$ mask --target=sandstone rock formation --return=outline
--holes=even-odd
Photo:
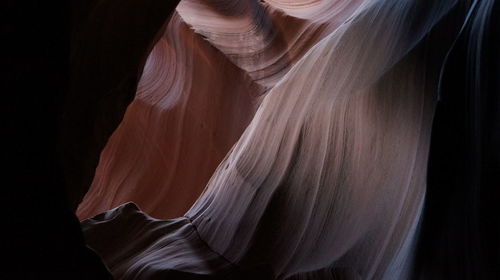
[[[181,0],[93,0],[41,2],[7,1],[1,30],[6,30],[4,59],[8,88],[3,89],[7,124],[4,139],[7,195],[1,195],[5,213],[1,250],[6,258],[0,279],[426,279],[500,279],[499,205],[495,193],[500,181],[500,54],[500,0]]]
[[[186,273],[194,277],[206,275],[228,277],[225,272],[232,269],[243,270],[262,264],[269,269],[268,278],[287,279],[410,279],[414,271],[415,255],[426,190],[426,174],[433,116],[442,80],[443,67],[474,6],[464,15],[457,11],[457,1],[407,1],[383,0],[285,3],[278,1],[190,1],[181,2],[147,61],[133,102],[129,107],[125,117],[103,151],[93,184],[79,208],[80,217],[85,218],[114,207],[118,207],[82,222],[90,246],[101,253],[114,275],[121,279],[151,279]],[[121,205],[129,200],[137,203]]]

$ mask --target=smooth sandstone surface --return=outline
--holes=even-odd
[[[93,183],[78,209],[89,245],[102,255],[114,276],[120,279],[151,279],[184,272],[193,278],[206,276],[235,277],[233,272],[263,265],[265,277],[281,279],[407,279],[411,274],[418,230],[426,192],[426,174],[433,115],[436,103],[441,64],[452,41],[449,37],[435,38],[431,32],[456,5],[458,1],[407,1],[385,0],[343,1],[188,1],[180,3],[148,58],[133,101],[102,153]]]

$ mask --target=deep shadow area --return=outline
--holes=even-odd
[[[2,279],[111,279],[111,275],[98,256],[85,245],[79,222],[74,212],[90,184],[99,155],[108,138],[121,120],[127,105],[133,98],[142,67],[158,33],[179,1],[97,1],[7,1],[2,8],[2,35],[5,49],[2,53],[2,88],[5,119],[3,164],[5,175],[3,187],[8,193],[2,196],[4,215],[2,253],[6,262],[0,273]]]
[[[500,183],[500,57],[498,51],[500,47],[499,35],[500,31],[500,2],[496,0],[491,11],[487,5],[489,1],[479,1],[467,24],[451,52],[447,62],[444,66],[441,91],[434,121],[428,171],[428,185],[422,230],[417,252],[416,279],[500,279],[500,236],[498,215],[500,211],[497,194]]]

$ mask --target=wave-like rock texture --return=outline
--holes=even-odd
[[[272,6],[255,1],[236,1],[231,9],[220,11],[216,7],[226,7],[227,3],[195,1],[183,1],[178,8],[179,13],[173,16],[162,36],[149,56],[143,71],[134,102],[129,107],[120,127],[116,130],[103,151],[91,188],[78,209],[79,218],[86,218],[132,200],[148,213],[159,218],[172,218],[181,215],[192,205],[207,183],[217,166],[248,125],[262,99],[262,95],[275,85],[299,59],[316,43],[345,21],[359,5],[359,1],[340,1],[329,8],[330,16],[313,19],[301,19],[288,15]]]
[[[132,274],[135,278],[146,279],[249,279],[270,279],[269,267],[257,265],[245,271],[232,263],[223,256],[214,251],[200,238],[196,228],[186,216],[169,220],[161,220],[153,218],[138,209],[134,203],[126,203],[110,211],[98,215],[82,222],[82,229],[86,232],[87,240],[99,253],[106,260],[106,264],[113,272],[115,279],[130,278]],[[136,261],[141,259],[147,262]],[[121,254],[115,254],[118,250]]]
[[[250,120],[258,104],[256,95],[260,90],[246,74],[235,66],[223,55],[190,29],[175,13],[161,38],[155,46],[145,65],[142,77],[139,83],[136,98],[128,108],[123,120],[108,142],[104,150],[92,185],[78,211],[80,217],[88,217],[133,199],[154,217],[175,217],[184,213],[198,196],[218,164],[241,134]]]
[[[80,217],[85,218],[132,200],[146,213],[129,203],[82,222],[89,245],[99,252],[115,277],[121,279],[158,279],[162,277],[214,277],[238,279],[230,270],[244,271],[254,267],[264,267],[263,277],[279,279],[410,279],[426,190],[426,173],[432,124],[442,66],[464,19],[464,14],[452,12],[458,8],[455,0],[427,1],[418,0],[310,1],[268,1],[182,1],[146,62],[135,100],[129,107],[123,121],[104,149],[93,185],[78,209]]]

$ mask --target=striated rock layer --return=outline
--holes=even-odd
[[[135,201],[144,212],[129,203],[81,222],[89,245],[102,255],[114,276],[121,279],[154,279],[165,276],[238,278],[227,271],[264,267],[262,277],[288,279],[409,279],[412,272],[416,242],[426,190],[426,173],[432,123],[443,62],[463,22],[463,15],[451,13],[458,2],[453,0],[432,1],[365,0],[361,1],[307,1],[290,4],[286,1],[270,1],[266,5],[256,1],[183,1],[147,60],[134,103],[129,106],[125,118],[106,146],[92,186],[79,208],[80,217],[85,218],[128,201]],[[182,216],[171,220],[155,219]],[[448,23],[445,28],[438,26],[444,21]]]

